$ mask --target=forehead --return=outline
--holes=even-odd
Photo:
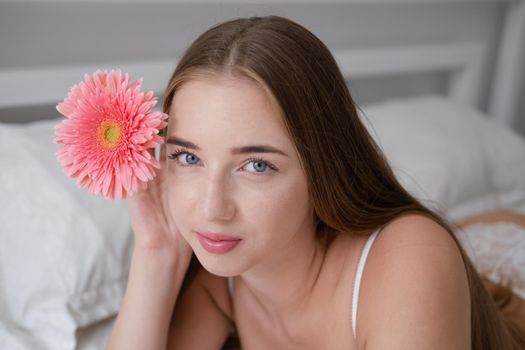
[[[201,77],[184,82],[177,90],[174,95],[169,114],[168,134],[176,133],[183,137],[203,137],[220,136],[226,140],[239,140],[242,135],[249,137],[266,140],[283,141],[289,138],[283,123],[279,108],[273,99],[268,96],[264,88],[257,82],[249,78],[212,76],[208,77]]]

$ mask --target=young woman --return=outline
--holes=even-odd
[[[293,21],[275,16],[231,20],[208,29],[187,50],[169,81],[163,108],[170,116],[161,156],[163,166],[147,189],[128,199],[135,241],[127,291],[109,342],[109,349],[220,349],[235,325],[243,349],[519,349],[518,332],[511,332],[450,227],[441,217],[418,202],[397,182],[385,158],[360,121],[346,84],[328,48],[313,34]],[[187,274],[193,252],[199,263],[193,279]]]

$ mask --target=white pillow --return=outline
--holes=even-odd
[[[126,285],[133,236],[130,231],[126,201],[107,201],[100,197],[91,196],[86,190],[77,187],[75,179],[68,178],[62,170],[54,154],[59,146],[54,144],[54,127],[59,119],[22,125],[0,124],[0,228],[0,349],[74,349],[76,344],[75,333],[78,328],[89,325],[116,314],[120,306]]]
[[[394,99],[363,107],[364,114],[363,119],[371,134],[381,147],[394,170],[397,178],[410,192],[429,206],[440,211],[453,220],[460,220],[474,214],[486,211],[501,209],[509,209],[525,212],[525,140],[517,134],[506,127],[501,125],[479,112],[445,97],[435,96],[426,96],[410,99]]]

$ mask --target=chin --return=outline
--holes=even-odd
[[[211,274],[222,277],[227,277],[240,275],[245,269],[242,269],[235,259],[223,259],[220,255],[215,258],[211,258],[206,252],[204,256],[196,252],[195,253],[196,256],[203,268],[207,270]]]
[[[206,265],[201,263],[202,266],[210,273],[217,276],[224,277],[236,276],[240,274],[237,270],[238,269],[230,269],[220,266],[215,265],[217,264],[206,264]]]
[[[228,277],[236,275],[236,274],[231,273],[231,272],[220,269],[211,269],[206,266],[203,266],[208,272],[216,276],[223,277]]]

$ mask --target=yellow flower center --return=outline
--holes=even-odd
[[[122,129],[121,125],[117,122],[113,120],[104,120],[100,125],[97,132],[99,141],[101,146],[106,149],[111,150],[115,149],[120,143],[121,138],[122,134]]]
[[[110,143],[115,143],[117,142],[120,135],[120,129],[117,127],[112,126],[112,127],[107,128],[105,131],[105,139]]]

